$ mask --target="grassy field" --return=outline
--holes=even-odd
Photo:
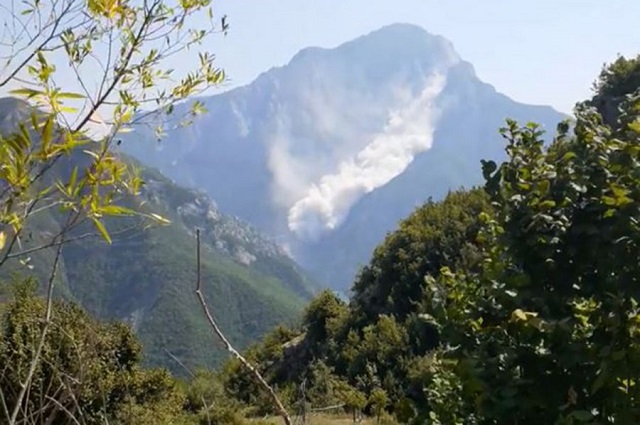
[[[352,425],[353,421],[351,415],[311,415],[307,417],[306,425]],[[260,423],[265,424],[281,425],[283,423],[281,418],[274,417],[264,421],[255,420]],[[359,425],[376,425],[377,420],[369,418],[363,418]],[[292,420],[295,425],[302,425],[303,423],[302,418],[292,417]],[[386,420],[384,424],[390,424]]]

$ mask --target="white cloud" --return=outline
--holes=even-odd
[[[421,94],[402,108],[390,113],[387,124],[381,132],[369,137],[371,142],[354,155],[343,160],[334,171],[323,175],[317,180],[308,185],[288,211],[288,225],[290,230],[305,239],[312,239],[340,225],[353,205],[364,195],[385,184],[404,171],[413,160],[416,155],[430,148],[433,140],[433,134],[439,114],[435,101],[445,85],[445,77],[441,74],[436,74],[430,78]],[[289,168],[285,174],[281,168],[282,177],[291,185],[300,171]],[[281,167],[283,163],[292,164],[288,159],[280,157],[278,162]],[[278,155],[282,155],[282,150],[276,149]],[[298,186],[294,192],[300,193]]]

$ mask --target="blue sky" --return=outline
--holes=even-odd
[[[632,0],[387,0],[212,0],[217,16],[227,15],[231,26],[228,36],[216,36],[210,39],[207,49],[218,56],[218,65],[226,70],[229,77],[224,89],[251,82],[256,76],[272,67],[286,64],[297,51],[308,46],[333,47],[386,25],[401,22],[417,24],[432,33],[441,35],[451,40],[461,57],[473,64],[479,77],[509,96],[521,102],[550,105],[563,112],[570,113],[575,102],[589,96],[591,84],[605,62],[613,60],[619,52],[630,57],[640,53],[640,32],[637,28],[637,20],[640,15],[640,1]],[[183,58],[168,65],[181,74],[192,69],[195,63]],[[72,74],[61,72],[56,75],[57,83],[63,86],[76,83]]]
[[[331,47],[391,23],[400,22],[414,23],[433,33],[442,35],[452,41],[459,54],[474,65],[480,78],[516,100],[530,103],[551,105],[564,112],[570,112],[575,101],[588,97],[591,85],[604,62],[614,60],[617,53],[634,56],[640,52],[640,31],[636,25],[640,13],[640,1],[632,0],[440,0],[320,0],[217,0],[214,4],[218,15],[227,14],[231,27],[227,36],[214,38],[210,47],[218,56],[220,66],[225,68],[230,78],[229,87],[249,82],[260,73],[271,67],[285,64],[300,49],[309,46]]]

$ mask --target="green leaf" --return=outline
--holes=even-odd
[[[640,134],[640,121],[636,120],[628,125],[629,129],[634,132]]]
[[[60,112],[70,113],[74,113],[78,112],[78,109],[73,107],[67,106],[60,106],[59,109]]]
[[[593,419],[593,415],[588,411],[584,410],[576,410],[578,411],[574,411],[568,416],[580,422],[587,422]]]
[[[154,213],[150,213],[149,216],[156,220],[158,222],[162,224],[168,224],[172,223],[167,219],[159,215]]]
[[[36,96],[41,95],[44,93],[42,91],[26,88],[21,88],[19,89],[11,90],[9,93],[13,95],[21,96],[25,96],[29,98],[35,97]]]
[[[514,310],[511,317],[512,317],[512,321],[516,321],[520,320],[521,321],[525,321],[527,320],[527,316],[524,311],[521,310],[521,309],[518,309]]]
[[[98,219],[96,218],[92,218],[92,220],[96,228],[104,239],[106,241],[110,244],[112,243],[112,240],[106,228],[102,222]]]
[[[69,191],[74,188],[76,184],[78,171],[78,167],[76,166],[75,166],[72,171],[68,185]]]
[[[539,204],[541,209],[546,210],[553,208],[556,206],[556,202],[552,200],[546,200]]]
[[[45,122],[42,133],[42,144],[44,148],[48,147],[52,139],[53,133],[53,117],[49,116]]]
[[[103,214],[116,216],[117,215],[134,215],[135,213],[134,211],[128,208],[122,206],[114,205],[107,205],[100,208],[100,212]]]
[[[99,155],[96,153],[90,150],[83,150],[83,152],[91,156],[95,159],[97,160],[99,159]]]
[[[614,184],[610,187],[615,197],[619,197],[618,198],[626,196],[629,192],[629,190],[625,188],[615,184]]]
[[[539,194],[543,196],[547,194],[549,192],[550,186],[550,181],[548,180],[543,180],[538,183],[538,190]]]
[[[60,92],[62,93],[58,93],[57,97],[59,98],[68,99],[85,99],[85,96],[81,94],[77,93],[67,92]]]

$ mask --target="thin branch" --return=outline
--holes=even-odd
[[[9,418],[9,409],[7,405],[6,400],[4,396],[4,394],[1,388],[0,389],[0,400],[2,403],[3,411],[6,418]]]
[[[338,409],[343,408],[347,405],[343,403],[344,404],[340,404],[322,407],[315,408],[311,408],[310,411],[313,412],[319,412],[323,411],[334,410]]]
[[[192,379],[196,379],[196,375],[175,355],[165,348],[164,350],[166,354],[180,366],[190,375]],[[199,395],[204,408],[207,420],[207,423],[211,425],[210,411],[214,404],[208,405],[205,399],[203,394]]]
[[[48,286],[46,303],[45,320],[36,352],[30,366],[29,371],[25,380],[22,384],[11,417],[9,421],[9,425],[15,425],[19,412],[28,389],[29,389],[43,350],[45,341],[51,321],[53,306],[53,294],[54,284],[62,251],[63,244],[60,244],[57,249],[52,268],[48,281]]]
[[[130,48],[119,67],[118,65],[118,70],[113,80],[104,93],[100,93],[98,99],[88,112],[72,132],[77,133],[89,122],[92,117],[107,99],[118,84],[128,69],[129,64],[135,52],[139,47],[139,45],[144,38],[143,37],[153,19],[153,11],[159,3],[155,2],[151,7],[148,16],[147,14],[134,38]]]
[[[101,235],[95,232],[90,232],[58,241],[57,239],[63,232],[66,233],[71,229],[67,229],[62,231],[49,242],[17,252],[9,254],[6,258],[7,260],[26,255],[52,247],[64,244],[68,244],[80,240],[92,237],[102,237]],[[125,233],[138,227],[142,223],[138,223],[124,228],[110,233],[111,237]]]
[[[2,87],[9,83],[48,43],[59,35],[57,32],[58,27],[61,21],[61,17],[57,19],[53,25],[53,28],[49,36],[24,59],[4,80],[0,82],[0,87]],[[71,3],[68,8],[62,11],[63,15],[69,11],[71,7]]]
[[[8,257],[13,249],[13,248],[24,228],[23,226],[14,232],[3,257],[0,260],[0,267],[7,261]],[[25,218],[29,216],[32,210],[34,209],[36,205],[42,198],[38,197],[30,204],[24,216]]]
[[[61,409],[68,417],[71,420],[77,425],[81,425],[79,421],[76,419],[72,412],[71,412],[63,405],[54,398],[47,395],[44,397],[54,403],[60,411]],[[51,415],[53,416],[50,416],[49,423],[53,422],[54,419],[55,421],[55,416]]]
[[[200,229],[196,229],[197,258],[196,259],[197,264],[196,277],[196,294],[203,311],[208,321],[211,328],[217,337],[221,340],[228,352],[241,362],[244,367],[249,370],[257,381],[269,395],[278,413],[282,418],[286,425],[293,425],[288,412],[271,386],[266,381],[255,367],[243,356],[231,344],[219,327],[208,307],[202,291],[201,282],[201,268]]]

